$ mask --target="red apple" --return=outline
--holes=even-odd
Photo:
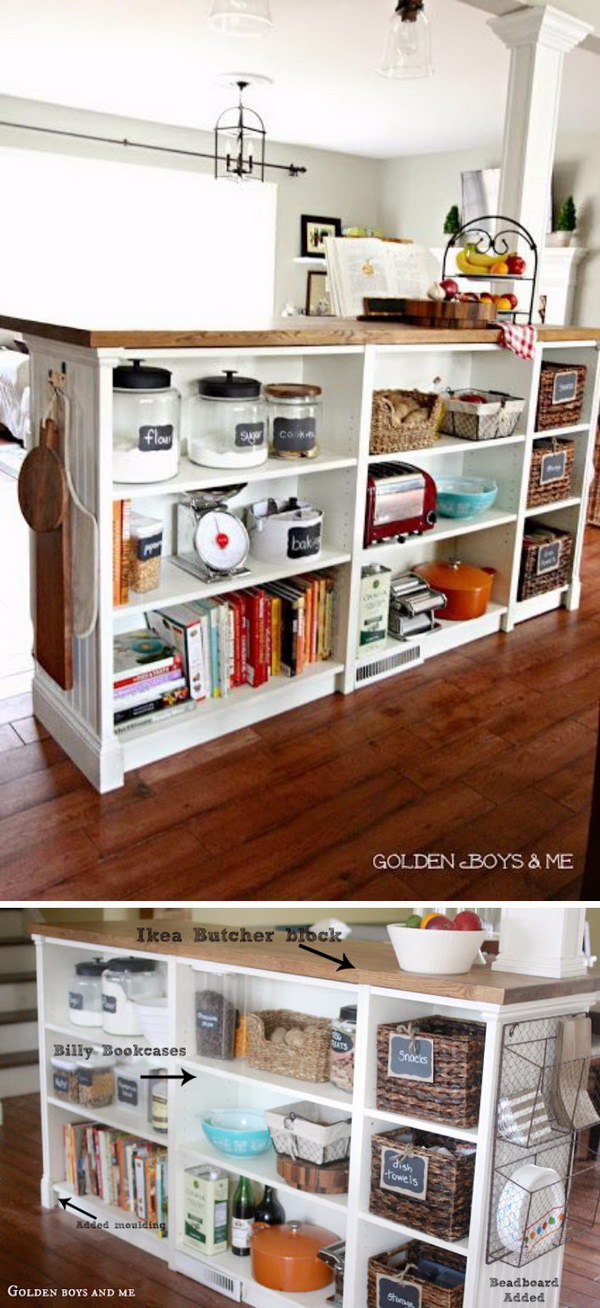
[[[458,295],[459,289],[457,282],[452,279],[444,279],[439,284],[444,291],[446,300],[452,300]]]
[[[509,274],[512,274],[516,276],[523,276],[526,270],[526,263],[524,259],[516,253],[508,256],[506,261],[508,266]]]
[[[463,931],[480,931],[484,929],[482,921],[478,914],[473,911],[465,910],[458,913],[454,920],[454,926],[456,930]]]
[[[513,310],[517,308],[518,302],[518,297],[513,293],[509,293],[502,297],[510,302],[511,308]]]
[[[479,295],[476,293],[461,293],[458,297],[459,301],[465,303],[470,302],[479,303]]]
[[[451,919],[443,915],[435,915],[426,925],[425,930],[440,930],[447,931],[456,929],[455,924]]]

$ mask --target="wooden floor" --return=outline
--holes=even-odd
[[[31,1095],[4,1101],[4,1126],[0,1127],[0,1215],[3,1237],[0,1253],[0,1278],[5,1287],[13,1283],[24,1289],[58,1289],[69,1288],[135,1290],[135,1303],[146,1308],[223,1308],[232,1302],[183,1276],[170,1271],[161,1260],[150,1258],[115,1236],[100,1231],[78,1230],[72,1217],[56,1209],[51,1211],[41,1208],[39,1186],[42,1165],[39,1096]],[[600,1222],[593,1231],[567,1247],[560,1308],[597,1308],[600,1301]]]
[[[587,530],[582,608],[576,613],[559,610],[519,626],[510,636],[498,634],[347,697],[336,696],[130,773],[122,790],[100,797],[31,716],[29,697],[0,702],[0,896],[6,900],[278,900],[461,898],[480,903],[492,898],[578,898],[585,857],[597,730],[600,634],[600,530]],[[453,859],[453,870],[376,869],[377,854],[412,856],[420,850]],[[521,855],[525,869],[493,870],[494,855]],[[482,871],[468,861],[471,854],[488,857]],[[565,855],[562,865],[547,866],[547,857]]]

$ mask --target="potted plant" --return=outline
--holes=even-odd
[[[577,212],[573,196],[569,195],[564,201],[558,211],[555,230],[547,236],[547,243],[551,246],[565,247],[571,244],[572,238],[577,226]]]
[[[459,209],[457,205],[453,205],[448,212],[445,219],[443,229],[444,235],[448,237],[456,234],[461,227]]]

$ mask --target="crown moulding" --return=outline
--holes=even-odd
[[[489,25],[506,46],[510,48],[536,44],[567,54],[594,32],[592,26],[559,10],[549,6],[542,8],[524,8],[509,13],[501,17],[490,20]]]

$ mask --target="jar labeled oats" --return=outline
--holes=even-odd
[[[77,1062],[77,1074],[79,1093],[79,1102],[93,1108],[98,1108],[110,1105],[113,1101],[115,1090],[115,1074],[114,1070],[116,1061],[115,1057],[105,1057],[101,1055],[92,1055],[88,1060]]]
[[[59,1099],[71,1102],[79,1102],[79,1087],[77,1071],[78,1063],[76,1059],[67,1057],[52,1057],[50,1061],[52,1070],[52,1083],[51,1092],[53,1096]]]
[[[340,1009],[339,1018],[333,1021],[332,1026],[330,1070],[330,1080],[339,1088],[347,1092],[351,1093],[353,1089],[357,1011],[356,1006],[347,1006]]]
[[[160,575],[163,527],[162,521],[132,512],[131,519],[130,559],[129,584],[134,591],[141,593],[157,589],[160,584]]]

